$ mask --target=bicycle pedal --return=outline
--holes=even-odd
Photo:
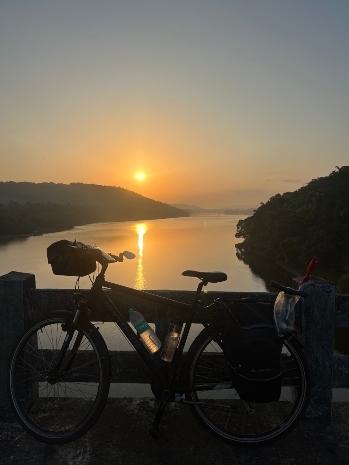
[[[150,435],[154,440],[158,440],[159,438],[159,434],[160,430],[158,425],[156,425],[154,421],[151,421],[149,429],[149,433]]]

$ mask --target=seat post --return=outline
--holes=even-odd
[[[207,282],[203,281],[201,281],[198,285],[196,292],[195,298],[194,299],[193,306],[196,306],[199,300],[201,292],[203,287],[207,285]]]

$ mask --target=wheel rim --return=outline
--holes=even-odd
[[[221,346],[214,342],[208,335],[192,360],[190,381],[193,385],[213,382],[217,384],[217,389],[209,391],[197,392],[192,392],[190,396],[194,409],[201,419],[211,431],[223,438],[232,441],[249,443],[265,441],[281,434],[293,424],[298,417],[304,407],[306,398],[306,376],[304,366],[298,353],[290,343],[284,343],[281,359],[282,381],[282,390],[280,400],[276,402],[264,403],[247,403],[241,400],[231,385],[231,379],[228,366],[225,360]],[[219,390],[218,385],[227,387]]]
[[[55,361],[67,333],[62,328],[63,319],[58,318],[40,322],[27,333],[19,344],[12,360],[10,372],[10,388],[12,400],[16,411],[23,423],[31,430],[40,436],[53,437],[61,437],[70,435],[85,424],[93,413],[98,404],[98,400],[101,394],[102,362],[91,336],[85,330],[81,330],[82,338],[79,347],[72,350],[79,331],[75,331],[62,365],[73,356],[74,361],[66,372],[60,375],[57,382],[50,384],[46,378]]]

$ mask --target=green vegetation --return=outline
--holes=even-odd
[[[125,189],[105,186],[81,184],[73,184],[67,185],[63,184],[45,183],[40,184],[28,183],[0,182],[0,235],[16,235],[49,232],[69,229],[77,225],[100,222],[155,219],[185,216],[189,216],[189,213],[163,203],[152,200]]]
[[[13,202],[7,205],[0,204],[0,235],[17,235],[56,231],[70,229],[76,225],[94,222],[98,219],[98,212],[95,207],[90,207],[66,205],[48,203],[44,204],[34,204],[29,202],[25,204],[21,204]]]
[[[279,262],[285,263],[288,267],[303,271],[314,254],[319,258],[318,272],[324,276],[332,276],[341,288],[341,292],[349,292],[349,167],[336,168],[329,176],[315,179],[295,192],[289,192],[275,195],[257,209],[252,216],[238,222],[236,236],[245,240],[236,246],[239,252],[256,252]]]

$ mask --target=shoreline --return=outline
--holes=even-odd
[[[37,232],[35,231],[31,233],[18,234],[8,235],[0,235],[0,241],[3,240],[34,237],[37,236],[41,236],[45,234],[56,233],[56,232],[67,231],[74,229],[75,227],[91,225],[102,223],[118,223],[130,221],[149,221],[159,219],[183,218],[189,217],[189,216],[178,216],[179,217],[153,218],[147,219],[141,218],[136,220],[130,219],[132,220],[109,221],[101,221],[85,223],[76,224],[69,228],[59,229],[52,229],[41,232]],[[190,218],[193,215],[189,215]]]
[[[31,233],[29,234],[24,234],[6,235],[0,235],[0,240],[12,239],[21,238],[26,238],[36,236],[41,236],[47,233]]]
[[[238,247],[237,248],[237,249],[246,253],[246,254],[250,254],[255,255],[269,261],[274,264],[278,266],[284,270],[295,276],[300,276],[302,273],[293,268],[287,266],[287,264],[282,263],[271,258],[261,253],[252,250],[248,250]]]

